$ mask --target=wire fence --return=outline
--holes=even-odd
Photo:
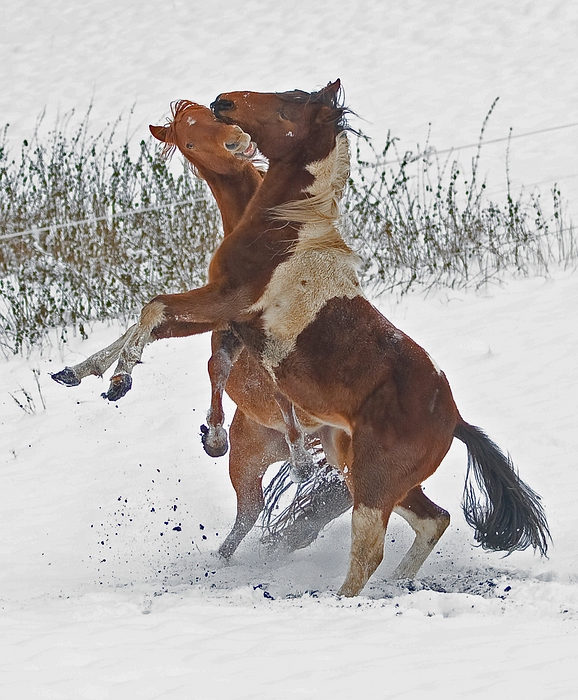
[[[6,240],[31,235],[35,236],[43,232],[54,231],[84,225],[89,225],[101,222],[111,222],[115,219],[119,219],[146,213],[156,212],[175,207],[194,204],[198,202],[207,201],[207,197],[204,196],[183,201],[169,203],[152,207],[148,207],[140,208],[98,217],[93,217],[85,219],[40,227],[34,227],[26,230],[0,236],[0,240]]]
[[[204,201],[207,197],[201,197],[149,207],[128,210],[99,217],[93,217],[39,227],[33,227],[26,230],[0,235],[0,240],[8,240],[14,238],[31,235],[37,235],[42,232],[53,231],[60,229],[90,224],[133,216],[140,214],[160,211],[167,208],[194,204],[200,201]],[[514,139],[524,138],[578,127],[578,122],[525,132],[520,134],[512,134],[508,136],[439,150],[432,147],[411,156],[411,161],[418,161],[435,154],[435,156],[456,153],[467,149],[484,147],[494,144],[508,142]],[[403,156],[398,158],[384,161],[376,160],[366,163],[357,163],[355,170],[377,169],[390,165],[399,165],[403,160]],[[536,187],[541,185],[557,183],[562,180],[578,177],[578,173],[525,185],[525,187]],[[501,194],[506,190],[502,189],[489,194]]]
[[[152,141],[142,141],[135,158],[134,146],[112,147],[112,135],[90,136],[85,122],[72,137],[57,129],[48,142],[24,144],[20,164],[10,160],[0,134],[0,271],[0,352],[7,354],[25,351],[46,341],[49,329],[58,329],[63,343],[71,328],[85,335],[94,320],[131,317],[155,294],[185,291],[204,283],[208,263],[222,235],[219,212],[205,184],[185,168],[177,175],[157,153]],[[570,264],[578,258],[573,228],[558,186],[551,190],[546,208],[535,191],[513,196],[510,187],[496,204],[478,173],[480,149],[489,144],[510,141],[511,136],[442,150],[427,149],[397,158],[395,139],[389,139],[378,155],[363,136],[354,146],[352,177],[344,201],[344,235],[363,260],[362,281],[378,291],[397,289],[401,294],[416,285],[481,286],[504,275],[546,271],[551,263]],[[436,159],[437,154],[449,154],[476,146],[478,150],[469,172],[450,159]],[[573,128],[577,123],[520,133],[516,138],[534,138],[539,134]],[[371,158],[362,157],[369,147]]]

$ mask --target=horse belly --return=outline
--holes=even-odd
[[[379,417],[382,423],[388,423],[400,431],[408,428],[408,414],[423,424],[437,425],[447,420],[449,426],[454,420],[455,407],[446,379],[423,349],[389,322],[363,296],[349,299],[341,297],[329,300],[311,324],[299,335],[294,349],[274,371],[279,386],[294,402],[312,414],[337,427],[356,424],[366,412]]]
[[[226,386],[226,392],[244,414],[261,425],[284,433],[286,429],[282,414],[275,400],[274,395],[277,388],[269,372],[263,368],[255,356],[244,348],[231,370]],[[302,411],[298,410],[298,417],[301,425],[308,432],[314,432],[322,425],[322,421],[316,419]]]

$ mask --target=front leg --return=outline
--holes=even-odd
[[[307,449],[305,442],[305,433],[297,417],[294,405],[286,395],[279,391],[275,391],[274,396],[276,402],[282,414],[285,427],[285,431],[284,436],[290,451],[290,458],[291,466],[290,475],[293,482],[300,483],[309,479],[315,470],[316,466],[314,459]]]
[[[256,523],[263,507],[262,479],[269,465],[277,461],[284,460],[289,456],[287,445],[281,433],[259,424],[237,409],[233,418],[230,429],[231,437],[231,449],[229,457],[229,471],[231,482],[237,495],[237,515],[233,526],[219,550],[219,554],[227,560],[233,555],[240,543]]]
[[[215,284],[208,284],[203,287],[180,294],[161,295],[152,300],[142,309],[140,319],[133,332],[122,348],[108,391],[104,396],[111,401],[116,401],[124,396],[132,386],[132,369],[140,362],[145,345],[151,341],[163,338],[188,336],[218,329],[228,325],[241,311],[245,305],[242,293],[226,296]]]
[[[105,348],[95,353],[80,363],[71,367],[66,367],[61,371],[51,374],[52,379],[59,383],[70,387],[79,385],[84,378],[91,375],[100,377],[112,364],[116,360],[117,360],[122,349],[131,337],[136,328],[136,324],[128,329],[121,337]]]
[[[201,425],[201,439],[205,452],[212,457],[219,457],[225,455],[228,449],[227,433],[223,426],[225,418],[222,402],[223,393],[233,365],[238,358],[243,347],[242,343],[231,330],[220,332],[214,332],[212,338],[212,354],[208,364],[208,369],[211,382],[211,403],[207,418],[207,425]]]
[[[120,353],[118,362],[108,390],[104,396],[110,401],[116,401],[123,397],[132,387],[132,371],[135,365],[140,362],[145,345],[151,341],[151,333],[153,329],[161,324],[164,319],[164,306],[161,302],[154,300],[143,308],[139,322],[136,326],[134,332],[124,345]]]

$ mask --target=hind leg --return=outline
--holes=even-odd
[[[411,547],[393,573],[393,579],[414,578],[422,565],[433,549],[448,526],[450,521],[450,516],[448,512],[438,506],[425,496],[419,485],[409,491],[403,501],[396,506],[395,512],[404,518],[415,532],[415,539]]]
[[[384,468],[388,463],[386,449],[380,447],[371,427],[360,425],[352,436],[351,453],[353,457],[346,475],[347,483],[353,496],[354,505],[352,516],[350,560],[347,576],[337,594],[350,597],[359,594],[383,559],[384,542],[387,523],[396,500],[391,481],[391,469]]]
[[[338,595],[351,597],[360,593],[369,579],[383,559],[384,543],[387,521],[392,509],[372,507],[360,503],[354,506],[352,517],[352,537],[349,568],[345,581],[339,590]]]
[[[291,478],[294,483],[300,483],[305,481],[310,478],[316,467],[315,461],[310,453],[307,449],[305,442],[305,433],[296,415],[294,404],[283,394],[277,391],[274,395],[275,400],[282,414],[285,427],[285,439],[289,448],[291,467],[290,474]]]
[[[230,444],[229,469],[231,481],[237,496],[237,516],[232,529],[219,549],[219,554],[227,559],[231,557],[243,539],[254,525],[263,508],[262,478],[269,465],[277,461],[287,460],[289,453],[283,434],[260,425],[237,409],[230,427]]]
[[[352,518],[352,533],[349,569],[338,595],[353,596],[359,594],[382,561],[386,528],[394,506],[403,502],[407,507],[413,503],[406,495],[415,488],[418,470],[411,447],[406,440],[400,442],[391,431],[383,431],[371,420],[363,421],[359,420],[352,438],[351,451],[353,458],[346,478],[354,499],[354,508]],[[415,495],[415,502],[419,503],[419,496]]]

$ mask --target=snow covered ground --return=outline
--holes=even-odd
[[[197,434],[208,404],[208,337],[160,342],[148,348],[130,394],[115,406],[99,398],[108,382],[92,378],[73,390],[54,384],[47,373],[78,361],[118,336],[118,326],[97,326],[87,342],[74,338],[28,357],[0,363],[0,562],[0,692],[11,699],[175,699],[348,698],[365,694],[381,698],[574,698],[577,684],[575,654],[578,631],[577,495],[575,407],[578,273],[554,270],[551,277],[516,280],[477,293],[445,291],[376,300],[385,314],[425,347],[447,374],[462,414],[511,452],[523,478],[543,496],[554,541],[548,561],[523,551],[505,559],[476,549],[459,507],[465,471],[465,452],[458,443],[426,486],[428,495],[452,513],[452,524],[412,587],[387,581],[412,538],[405,523],[393,516],[384,561],[359,599],[342,601],[334,595],[344,577],[349,546],[348,516],[341,517],[309,548],[278,560],[265,554],[254,531],[227,567],[213,554],[233,521],[235,504],[224,459],[212,460],[203,453]],[[0,7],[0,115],[19,139],[27,135],[44,105],[50,117],[75,106],[81,114],[93,98],[95,127],[136,105],[130,128],[138,139],[146,135],[146,124],[161,120],[171,100],[185,97],[208,103],[221,89],[313,89],[340,75],[352,107],[370,123],[355,123],[378,140],[389,127],[410,146],[424,139],[429,121],[437,147],[472,143],[493,96],[502,96],[487,138],[506,136],[509,125],[521,132],[578,122],[578,99],[575,88],[577,4],[567,1],[507,6],[494,0],[472,2],[458,11],[451,2],[300,3],[295,1],[126,3],[23,0]],[[569,129],[512,142],[515,182],[530,184],[575,174],[575,130]],[[488,148],[489,186],[503,187],[503,145]],[[575,178],[563,188],[575,208]],[[23,389],[35,403],[27,414],[9,394],[28,406]]]
[[[512,453],[523,477],[544,497],[554,540],[550,560],[541,561],[526,551],[505,559],[476,549],[458,508],[465,474],[465,452],[458,443],[426,486],[428,495],[452,512],[453,522],[412,589],[386,579],[411,541],[408,526],[394,515],[388,534],[385,559],[359,600],[340,600],[334,595],[345,574],[349,541],[348,515],[335,522],[313,546],[282,559],[269,559],[253,533],[228,567],[213,554],[232,522],[235,505],[224,459],[212,460],[203,453],[197,434],[207,403],[207,337],[160,342],[148,349],[145,364],[136,369],[134,390],[115,406],[100,398],[108,383],[94,378],[71,390],[51,382],[47,372],[78,360],[116,336],[118,328],[99,327],[87,342],[74,338],[62,349],[25,359],[15,358],[2,365],[1,448],[3,483],[0,498],[2,529],[0,587],[2,629],[0,678],[13,698],[181,698],[350,697],[353,692],[381,688],[379,697],[410,697],[425,689],[434,697],[481,697],[572,698],[575,686],[575,645],[578,635],[578,570],[576,548],[578,476],[574,467],[577,439],[572,409],[577,375],[573,360],[578,331],[572,322],[578,291],[578,275],[558,273],[554,279],[523,279],[478,295],[442,291],[427,297],[412,295],[397,305],[382,299],[379,304],[388,316],[421,342],[449,375],[460,410]],[[33,398],[37,411],[27,415],[6,392],[22,400],[21,387]],[[32,370],[39,369],[44,409]]]

